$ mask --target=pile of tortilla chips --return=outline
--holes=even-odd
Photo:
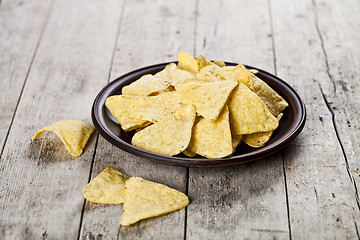
[[[107,167],[87,185],[83,188],[83,194],[86,199],[91,202],[106,204],[117,204],[124,203],[123,208],[123,213],[120,220],[120,224],[124,226],[128,226],[144,219],[157,216],[175,211],[186,207],[189,203],[189,199],[185,194],[161,184],[145,180],[139,177],[129,177],[123,173],[111,167]]]
[[[284,99],[264,82],[255,76],[256,71],[246,69],[243,65],[227,66],[221,61],[211,62],[201,55],[194,58],[184,52],[179,52],[179,64],[171,63],[167,65],[165,69],[153,75],[145,75],[122,89],[122,95],[110,96],[106,101],[105,105],[119,122],[123,130],[128,131],[137,130],[132,139],[133,145],[145,150],[164,155],[173,156],[182,153],[191,157],[197,154],[209,158],[220,158],[232,155],[241,141],[252,147],[262,147],[270,138],[274,130],[278,127],[282,112],[288,105]]]

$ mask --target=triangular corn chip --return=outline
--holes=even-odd
[[[43,127],[41,130],[37,131],[33,137],[33,140],[37,139],[40,135],[47,131],[51,131],[55,133],[61,140],[64,144],[66,148],[72,156],[79,157],[82,153],[85,146],[89,138],[93,132],[95,128],[92,126],[82,121],[76,120],[68,119],[66,120],[62,120],[54,123],[48,126]]]
[[[187,156],[190,157],[195,157],[196,155],[196,153],[192,151],[188,148],[186,149],[182,152],[182,153]]]
[[[230,94],[234,88],[238,85],[238,81],[222,81],[220,82],[197,82],[182,84],[176,86],[176,90],[181,94],[184,100],[187,104],[191,104],[195,106],[197,113],[205,118],[213,120],[217,118],[225,104]]]
[[[129,177],[123,173],[111,167],[107,167],[87,185],[83,189],[83,194],[86,199],[91,202],[106,204],[117,204],[124,203],[125,199],[124,190],[124,185],[126,181]]]
[[[218,74],[221,68],[218,66],[214,64],[202,68],[197,74],[196,76],[196,80],[200,81],[209,82],[219,81],[223,81],[223,80]]]
[[[254,75],[252,73],[251,79],[253,83],[254,88],[254,92],[259,96],[266,105],[271,113],[275,116],[279,116],[277,115],[284,110],[288,105],[288,103],[275,91],[263,81]]]
[[[269,140],[273,133],[273,131],[268,131],[270,132],[261,132],[245,135],[244,134],[243,142],[252,147],[257,148],[264,146]],[[283,114],[281,113],[277,115],[277,119],[279,122]]]
[[[204,67],[209,66],[207,65],[211,65],[214,63],[212,63],[203,56],[201,55],[198,56],[194,58],[198,61],[199,70],[203,68]]]
[[[126,199],[123,208],[123,213],[120,220],[120,224],[124,226],[128,226],[137,222],[140,220],[165,214],[184,208],[189,204],[189,199],[185,194],[161,184],[145,180],[139,177],[131,177],[125,184],[125,191]]]
[[[198,61],[194,58],[188,54],[184,52],[180,52],[178,55],[178,60],[179,60],[178,64],[178,68],[191,72],[196,74],[199,70],[199,68]]]
[[[172,114],[168,115],[164,117],[159,121],[135,134],[132,139],[132,144],[135,146],[148,151],[164,155],[171,156],[179,154],[187,148],[190,141],[192,128],[194,123],[196,114],[195,109],[192,105],[187,105],[182,107],[176,112]]]
[[[216,61],[212,62],[220,67],[225,67],[226,65],[223,61],[218,60]]]
[[[232,135],[232,142],[233,152],[235,152],[238,145],[242,142],[243,138],[244,135]]]
[[[198,123],[194,125],[193,130],[192,137],[188,149],[194,152],[207,158],[219,158],[228,156],[232,154],[233,152],[232,138],[231,133],[229,119],[229,111],[226,105],[217,119],[213,121],[213,120],[202,118]]]
[[[154,96],[140,96],[118,95],[111,96],[106,99],[105,105],[113,115],[119,122],[122,125],[126,119],[127,120],[131,119],[153,122],[157,122],[163,117],[173,112],[180,107],[181,99],[181,95],[174,91],[167,92]],[[141,125],[145,123],[144,121]]]
[[[249,76],[249,72],[247,70],[243,65],[240,64],[235,67],[234,68],[230,67],[221,68],[221,69],[218,73],[219,76],[225,80],[234,80],[239,81],[246,85],[246,86],[252,90],[253,90],[252,82]]]
[[[232,131],[233,129],[234,134],[239,135],[248,134],[258,132],[266,132],[275,130],[278,126],[278,121],[270,112],[265,105],[261,99],[246,86],[243,83],[239,82],[239,85],[234,90],[230,96],[228,104],[230,112],[230,120]]]
[[[129,85],[123,87],[122,90],[122,94],[125,95],[147,96],[154,93],[162,91],[166,89],[170,86],[169,82],[161,78],[156,77],[150,74],[148,74],[143,76]]]
[[[159,72],[154,75],[156,77],[161,78],[170,83],[170,85],[174,86],[179,83],[187,81],[195,78],[195,76],[194,74],[184,70],[178,68],[175,63],[171,63],[167,65],[166,65],[165,69]]]

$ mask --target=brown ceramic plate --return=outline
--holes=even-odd
[[[304,126],[306,117],[306,113],[305,106],[302,100],[295,90],[285,82],[277,77],[269,73],[251,66],[245,66],[250,69],[256,69],[259,71],[256,75],[264,81],[284,98],[290,106],[284,110],[279,126],[274,132],[271,138],[267,144],[260,148],[252,148],[243,143],[239,145],[235,153],[230,157],[218,159],[208,159],[201,157],[197,157],[191,158],[181,154],[171,157],[157,154],[143,150],[131,145],[132,132],[127,133],[123,131],[118,123],[105,106],[105,101],[108,96],[121,94],[122,87],[131,83],[146,74],[154,74],[162,70],[169,63],[162,63],[135,70],[120,77],[111,82],[100,91],[93,104],[92,111],[92,119],[96,128],[104,138],[114,145],[132,154],[154,161],[166,164],[193,167],[207,167],[233,165],[251,161],[268,156],[278,151],[284,147],[300,133]],[[225,63],[230,66],[238,65],[234,63]]]

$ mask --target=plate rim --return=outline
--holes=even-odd
[[[104,94],[115,88],[116,83],[123,81],[123,79],[142,71],[146,71],[163,66],[165,66],[170,63],[177,63],[177,61],[172,61],[151,65],[136,69],[120,76],[110,82],[100,90],[93,102],[91,113],[93,123],[98,132],[108,141],[112,144],[121,149],[137,156],[153,161],[165,164],[172,165],[190,167],[214,167],[240,164],[266,157],[282,149],[300,133],[304,127],[306,120],[306,108],[304,103],[297,91],[286,82],[278,77],[268,72],[258,68],[247,65],[243,65],[248,69],[257,69],[261,74],[266,75],[287,88],[295,98],[299,106],[300,118],[297,122],[296,126],[292,126],[291,131],[287,136],[282,136],[275,142],[251,152],[223,158],[216,158],[212,159],[202,158],[183,157],[173,156],[171,157],[150,152],[136,147],[118,137],[101,124],[100,113],[105,106],[104,105],[100,106],[100,100]],[[239,63],[225,62],[226,66],[235,66]],[[285,138],[282,141],[278,142],[281,138]],[[263,78],[262,80],[266,82]]]

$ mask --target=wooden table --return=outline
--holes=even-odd
[[[116,0],[31,0],[3,0],[0,4],[0,147],[1,151],[0,170],[0,239],[268,239],[359,239],[360,222],[358,186],[360,182],[360,86],[359,82],[360,64],[360,1],[313,0],[291,1],[284,0],[226,1]],[[307,104],[307,122],[303,131],[289,146],[271,157],[238,166],[215,168],[191,168],[167,166],[136,157],[113,146],[96,133],[90,140],[82,156],[78,158],[71,157],[55,134],[46,134],[36,141],[30,140],[37,129],[62,119],[74,118],[91,123],[90,110],[95,96],[108,82],[129,71],[148,65],[175,60],[179,51],[185,51],[193,55],[202,54],[209,58],[248,64],[276,74],[295,88]],[[138,176],[170,186],[187,194],[191,200],[189,207],[173,213],[143,221],[130,227],[120,227],[119,222],[123,205],[102,205],[85,202],[81,189],[107,166],[115,167],[131,176]]]

